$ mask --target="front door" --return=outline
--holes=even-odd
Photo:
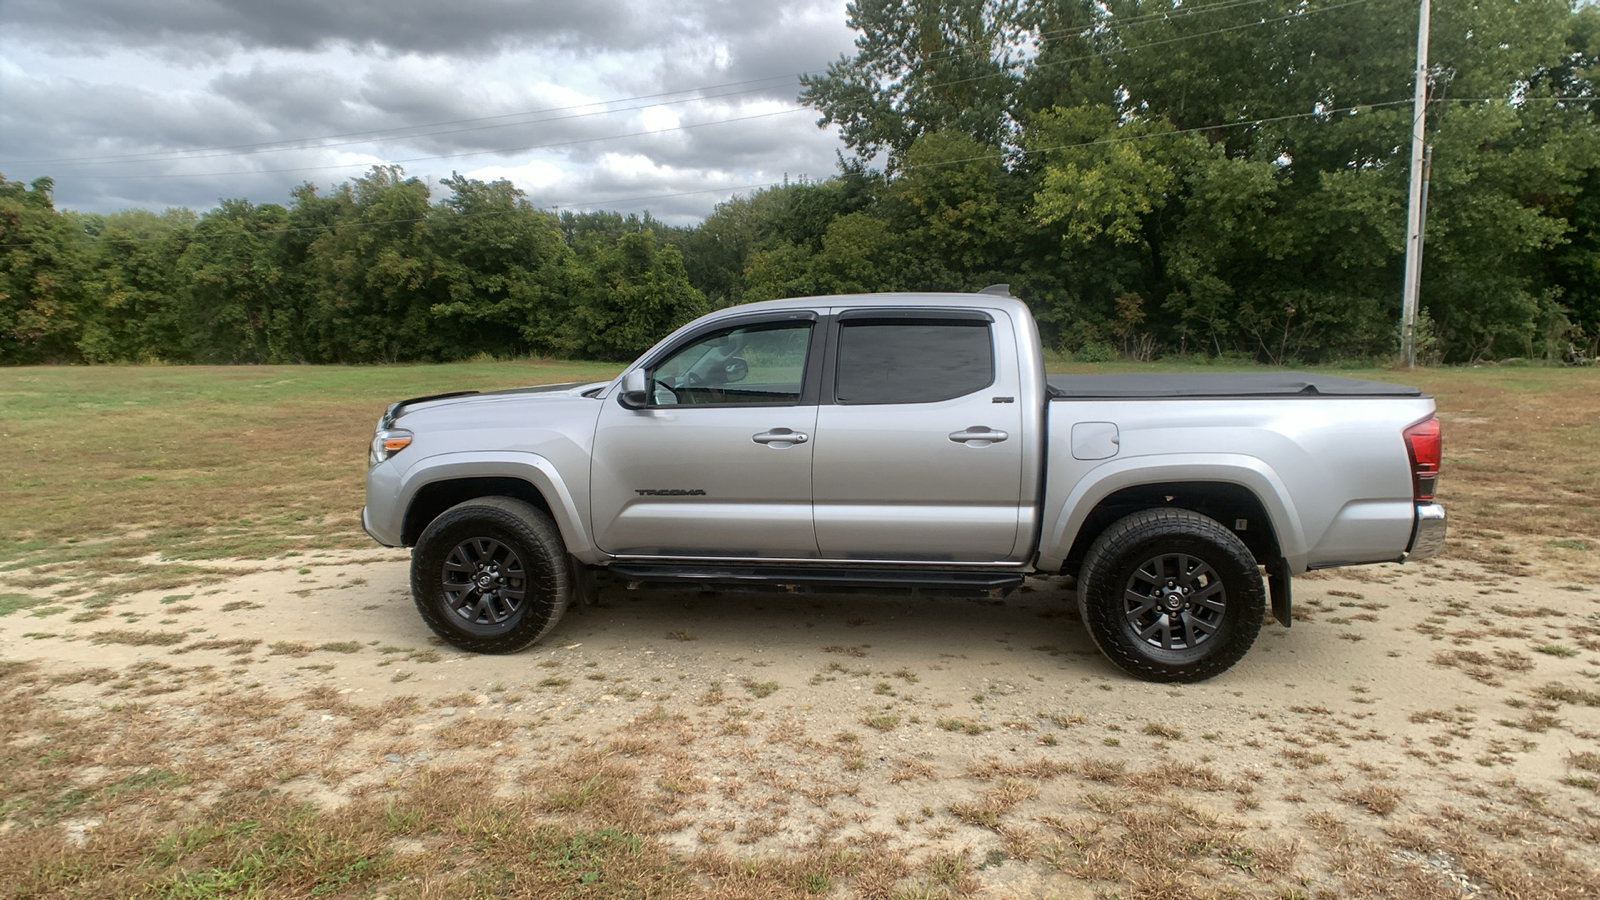
[[[649,408],[633,410],[609,398],[599,418],[592,460],[591,501],[595,538],[599,548],[616,555],[793,559],[816,559],[818,551],[811,513],[813,439],[817,418],[815,395],[820,362],[812,354],[815,315],[790,313],[776,319],[752,320],[689,336],[646,365]],[[808,361],[817,363],[806,392]]]
[[[1034,401],[1020,396],[1019,372],[1012,327],[984,311],[863,310],[839,314],[828,400],[819,407],[813,478],[814,516],[819,548],[823,558],[963,562],[1008,561],[1018,552],[1024,453],[1022,403]]]

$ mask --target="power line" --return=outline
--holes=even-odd
[[[76,166],[154,162],[185,162],[190,160],[255,155],[260,153],[323,149],[372,143],[388,139],[397,140],[458,134],[477,131],[542,124],[705,100],[759,93],[771,89],[762,87],[662,102],[652,103],[516,122],[480,125],[472,127],[396,135],[391,138],[372,138],[290,146],[269,146],[247,151],[206,153],[194,155],[197,151],[161,151],[162,155],[153,152],[140,158],[127,157],[117,158],[107,157],[100,163],[89,157],[85,162],[61,162],[56,165]],[[486,118],[502,118],[531,115],[535,113],[520,113]],[[406,126],[419,128],[432,126]]]
[[[1126,53],[1193,40],[1276,23],[1300,19],[1316,13],[1332,11],[1371,2],[1373,0],[1349,0],[1345,2],[1330,6],[1306,9],[1272,19],[1261,19],[1256,21],[1168,39],[1142,44],[1109,48],[1091,54],[1046,62],[1033,62],[1033,68],[1052,68],[1103,57],[1115,53]],[[924,90],[947,87],[998,77],[997,72],[963,79],[924,86]]]
[[[692,93],[744,86],[763,82],[796,79],[797,75],[788,74],[764,78],[607,100],[599,100],[583,104],[439,122],[408,125],[389,128],[274,141],[104,156],[93,156],[0,161],[4,165],[78,162],[83,161],[112,161],[132,158],[184,153],[207,153],[213,151],[274,147],[283,144],[302,144],[306,142],[367,135],[378,135],[404,130],[491,121],[500,119],[557,112],[566,112],[595,106],[646,100],[686,93]],[[321,146],[338,146],[334,145],[313,145],[309,147],[285,147],[281,149],[315,149]],[[752,93],[781,85],[773,85],[737,93]],[[688,102],[707,98],[691,97],[675,102]],[[447,134],[456,132],[432,132],[431,134]],[[395,135],[402,139],[412,135]]]
[[[386,160],[382,162],[366,162],[203,173],[166,173],[135,175],[94,175],[99,179],[143,179],[198,178],[226,176],[252,175],[369,167],[375,165],[388,165],[493,154],[513,153],[662,134],[809,111],[805,106],[789,109],[653,130],[508,148],[487,148],[461,152]]]
[[[1276,122],[1310,118],[1326,118],[1337,114],[1409,103],[1411,100],[1395,100],[1229,123],[1196,127],[1018,151],[1020,156],[1184,135],[1227,128],[1249,127]],[[630,198],[595,200],[531,207],[540,211],[605,204],[631,203],[685,196],[778,186],[784,182],[768,181]],[[366,222],[343,222],[332,225],[301,226],[251,232],[255,235],[271,235],[309,231],[324,231],[339,228],[359,228],[422,222],[429,217],[417,217]],[[969,162],[1004,158],[1010,154],[1004,152],[905,167],[906,170],[932,168]],[[81,241],[80,244],[141,243],[166,240],[168,235],[148,238],[124,238]],[[459,214],[461,218],[515,213],[519,209]],[[4,247],[29,246],[25,243],[0,244]],[[191,234],[190,240],[202,240],[206,237]]]
[[[1026,156],[1070,149],[1107,145],[1235,128],[1250,127],[1277,122],[1309,118],[1326,118],[1337,114],[1398,105],[1412,102],[1407,99],[1326,109],[1305,113],[1260,118],[1251,120],[1193,127],[1168,131],[1037,148],[986,154],[960,159],[902,167],[902,171],[915,169],[932,168],[969,162],[1002,159],[1012,155]]]
[[[781,86],[786,82],[826,71],[812,70],[790,75],[782,75],[577,105],[440,122],[277,141],[128,154],[0,161],[2,165],[45,164],[80,166],[100,163],[119,164],[145,162],[180,162],[189,160],[296,150],[312,150],[369,143],[389,139],[395,140],[446,135],[597,116],[648,108],[763,92]],[[1034,38],[1098,30],[1097,34],[1113,34],[1125,28],[1157,20],[1168,21],[1268,2],[1264,0],[1224,0],[1218,3],[1146,14],[1121,21],[1102,22],[1038,32]],[[634,106],[580,113],[574,115],[454,129],[403,134],[395,133],[423,129],[585,109],[589,107],[667,97],[693,92],[703,95]],[[1296,13],[1276,19],[1260,21],[1144,45],[1109,49],[1104,52],[1126,52],[1136,49],[1193,39],[1299,17],[1305,13]],[[533,148],[490,149],[396,161],[401,162],[475,155],[480,153],[516,152]],[[301,167],[273,170],[257,170],[263,172],[305,171],[332,168],[353,168],[366,163],[332,166]],[[927,86],[933,88],[956,85],[999,76],[1004,73],[991,73],[980,76]],[[954,48],[925,57],[929,59],[972,53],[969,48]],[[704,92],[759,83],[764,86],[709,95]],[[205,175],[131,175],[99,177],[209,177]],[[331,138],[362,138],[368,135],[380,136],[325,144]],[[1053,66],[1094,57],[1080,57],[1041,65]],[[1353,0],[1342,7],[1369,0]]]

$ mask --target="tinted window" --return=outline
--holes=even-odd
[[[927,321],[905,320],[888,321],[854,320],[841,322],[835,399],[842,404],[924,403],[955,398],[985,388],[994,381],[991,331],[987,322],[945,319]]]
[[[798,404],[810,340],[811,322],[791,322],[730,328],[697,338],[674,352],[648,372],[652,405],[723,405]]]

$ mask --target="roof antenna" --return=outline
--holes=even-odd
[[[990,295],[1005,297],[1011,297],[1010,287],[1008,283],[995,284],[990,285],[978,291],[979,294]]]

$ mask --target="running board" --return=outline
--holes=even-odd
[[[705,589],[835,593],[877,591],[902,593],[908,591],[967,596],[1002,597],[1024,583],[1025,575],[1019,571],[945,570],[803,566],[720,565],[712,563],[657,563],[617,562],[601,569],[631,589],[646,587],[686,588],[695,587]]]

